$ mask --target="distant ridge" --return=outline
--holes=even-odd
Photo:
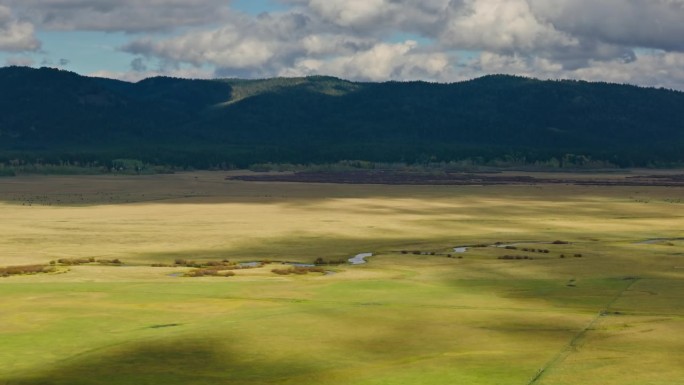
[[[419,162],[473,159],[485,162],[494,159],[533,163],[567,159],[568,154],[624,166],[666,165],[684,163],[684,93],[677,91],[581,81],[548,81],[505,75],[491,75],[469,81],[450,84],[416,82],[361,83],[323,76],[301,78],[189,80],[164,77],[149,78],[136,83],[81,76],[70,72],[47,68],[5,67],[0,72],[0,163],[16,159],[52,162],[75,161],[109,162],[118,158],[130,158],[153,163],[206,168],[224,164],[242,167],[262,162],[326,163],[352,159],[376,162]]]

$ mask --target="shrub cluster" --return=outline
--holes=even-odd
[[[224,277],[228,277],[235,276],[234,271],[226,270],[220,267],[213,267],[211,268],[203,268],[192,270],[184,274],[187,277],[200,277],[207,276]]]
[[[270,261],[263,262],[259,262],[258,266],[242,266],[236,262],[230,262],[229,260],[225,259],[221,261],[209,261],[203,262],[191,261],[183,259],[176,259],[173,266],[180,267],[208,268],[212,268],[220,270],[231,270],[246,269],[258,267],[261,267],[265,264],[270,263]],[[169,265],[161,264],[155,264],[151,266],[158,267],[165,267]]]
[[[61,265],[78,265],[91,263],[95,262],[95,258],[91,257],[89,258],[61,258],[57,260],[56,263],[60,264]],[[54,265],[55,261],[52,261],[49,263]]]
[[[185,273],[185,276],[190,277],[215,276],[226,277],[234,276],[236,274],[232,270],[238,270],[258,268],[271,263],[270,261],[262,261],[253,266],[251,265],[242,265],[225,259],[221,261],[211,261],[203,262],[189,261],[182,259],[177,259],[173,266],[195,267],[195,269]],[[164,266],[161,264],[154,264],[158,266]]]
[[[531,260],[535,258],[533,258],[528,256],[514,255],[503,255],[505,256],[500,256],[496,259],[507,260]]]
[[[527,248],[523,248],[520,250],[527,252],[545,253],[549,253],[549,250],[547,249],[541,249]]]
[[[301,267],[297,266],[297,267],[285,269],[276,269],[270,270],[274,273],[280,275],[288,275],[292,274],[299,275],[304,275],[310,273],[323,273],[326,271],[320,267]]]
[[[425,252],[423,252],[419,250],[401,250],[401,254],[410,254],[408,253],[415,255],[436,255],[437,253],[433,251]]]
[[[116,266],[123,264],[123,263],[120,259],[116,258],[118,259],[107,260],[109,259],[100,259],[96,261],[99,263],[105,265],[118,265]]]
[[[93,256],[88,258],[61,258],[55,261],[55,260],[49,261],[50,265],[55,265],[57,264],[67,266],[73,266],[92,263],[96,263],[95,262],[106,265],[120,265],[124,263],[118,258],[114,259],[100,259],[96,260]]]
[[[573,256],[576,258],[581,258],[584,256],[581,254],[574,254]],[[566,257],[565,254],[561,254],[560,257],[560,258],[564,258]]]
[[[56,270],[54,267],[46,265],[22,265],[20,266],[16,266],[0,267],[0,277],[8,277],[12,275],[25,275],[54,272]]]
[[[577,258],[581,258],[584,256],[581,254],[574,254],[574,257]]]

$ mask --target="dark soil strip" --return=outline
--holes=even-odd
[[[290,174],[247,175],[228,177],[227,180],[315,183],[360,184],[411,185],[524,185],[547,184],[566,184],[596,186],[684,186],[684,175],[678,175],[662,176],[658,175],[646,176],[632,176],[619,179],[614,178],[610,179],[539,178],[530,176],[515,176],[484,174],[442,172],[444,173],[419,173],[387,171],[351,171],[349,172],[301,172]]]

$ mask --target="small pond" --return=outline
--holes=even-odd
[[[374,253],[360,253],[353,257],[348,259],[348,262],[353,265],[358,265],[367,263],[366,259],[364,258],[372,257]]]
[[[263,264],[260,262],[242,262],[237,265],[244,268],[254,268],[259,267]]]

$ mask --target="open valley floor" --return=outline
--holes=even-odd
[[[511,385],[684,385],[684,193],[684,186],[544,183],[544,177],[533,173],[534,183],[515,173],[516,184],[405,185],[313,183],[238,180],[232,177],[254,174],[233,172],[196,172],[148,176],[26,176],[0,179],[0,385],[204,385],[311,384],[352,385],[488,384]],[[555,179],[592,179],[591,173],[574,176],[545,175]],[[605,182],[621,175],[601,174],[595,177]]]

